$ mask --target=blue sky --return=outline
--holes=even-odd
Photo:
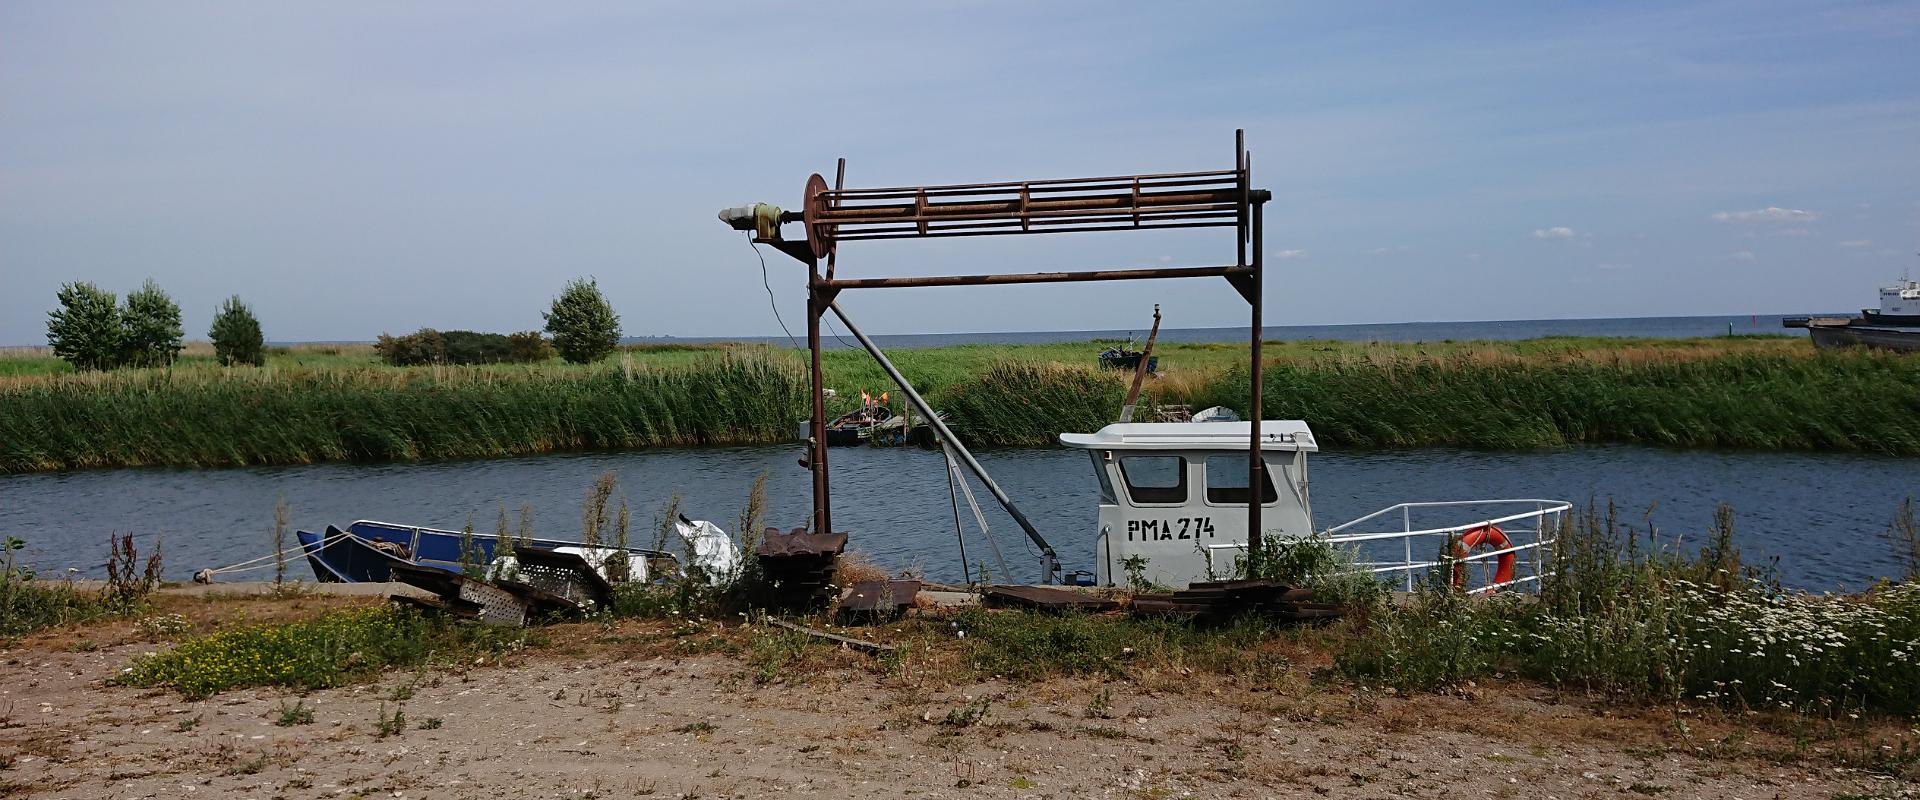
[[[633,335],[778,335],[753,251],[713,218],[718,208],[757,200],[795,206],[806,176],[846,156],[853,187],[1226,168],[1235,127],[1246,127],[1258,184],[1270,188],[1268,321],[1284,324],[1831,311],[1872,304],[1876,287],[1920,263],[1920,5],[1895,3],[1324,4],[892,3],[859,5],[566,3],[15,3],[0,8],[0,344],[40,344],[57,285],[78,278],[123,293],[152,276],[182,303],[190,337],[202,337],[218,299],[237,292],[255,306],[272,340],[356,340],[420,327],[527,330],[568,277],[596,275]],[[1157,301],[1175,327],[1243,324],[1246,309],[1222,280],[853,293],[842,302],[872,332],[1137,328]],[[841,249],[841,274],[863,276],[1224,263],[1232,237],[1213,231],[855,243]],[[804,313],[799,267],[773,254],[766,261],[782,314],[797,333]]]

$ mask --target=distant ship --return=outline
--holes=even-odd
[[[1799,317],[1783,319],[1783,327],[1806,328],[1816,346],[1829,349],[1860,346],[1907,351],[1920,351],[1920,282],[1904,276],[1898,283],[1880,289],[1880,307],[1863,309],[1859,317]]]

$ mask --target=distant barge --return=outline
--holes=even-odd
[[[1864,309],[1858,317],[1790,317],[1783,320],[1783,327],[1807,329],[1814,344],[1827,350],[1860,346],[1901,351],[1920,351],[1920,281],[1903,278],[1900,282],[1880,289],[1880,309]]]

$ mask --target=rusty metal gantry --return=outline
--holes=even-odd
[[[1251,162],[1242,131],[1235,131],[1235,166],[1228,170],[932,186],[855,189],[844,188],[846,159],[839,159],[832,189],[817,172],[807,179],[800,211],[779,211],[777,223],[802,223],[805,239],[781,238],[778,224],[760,226],[756,243],[767,244],[808,265],[808,342],[812,391],[811,443],[807,464],[813,476],[812,531],[832,532],[820,328],[825,314],[832,309],[917,405],[925,403],[878,348],[854,326],[835,301],[842,290],[1210,277],[1225,278],[1250,305],[1250,396],[1249,487],[1259,487],[1266,478],[1262,450],[1262,337],[1263,207],[1272,194],[1251,186]],[[1237,258],[1233,265],[919,277],[841,278],[835,275],[838,244],[843,241],[1214,227],[1235,229]],[[1054,551],[961,446],[958,454],[1047,555],[1044,580],[1052,579]],[[1248,491],[1249,544],[1257,548],[1262,535],[1259,491]],[[921,411],[951,441],[957,442],[927,407]],[[735,227],[754,231],[753,223],[732,220]]]

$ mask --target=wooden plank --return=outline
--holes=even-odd
[[[893,652],[896,648],[892,645],[854,638],[788,622],[770,618],[765,620],[767,624],[784,629],[826,639],[850,648],[876,655]]]

